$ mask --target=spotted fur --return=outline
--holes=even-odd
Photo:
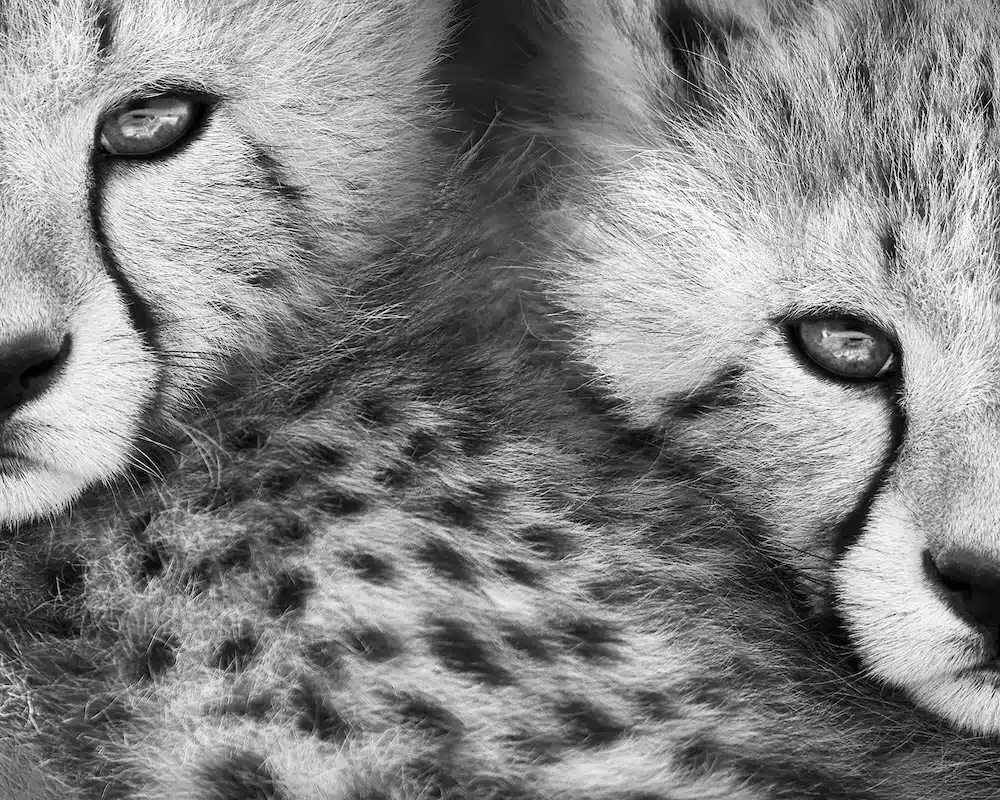
[[[303,292],[289,296],[274,284],[239,286],[275,327],[228,329],[259,345],[261,359],[217,355],[231,383],[212,379],[149,409],[169,449],[152,449],[154,475],[134,470],[89,486],[66,511],[8,525],[0,559],[0,673],[3,677],[0,777],[23,797],[224,800],[491,798],[989,798],[1000,789],[993,741],[957,732],[854,670],[846,649],[817,627],[786,563],[761,544],[760,529],[698,484],[652,425],[623,424],[604,385],[566,348],[590,317],[566,315],[547,299],[550,261],[535,260],[551,242],[533,227],[537,206],[566,190],[549,180],[571,162],[498,128],[458,157],[442,146],[462,124],[477,131],[484,104],[451,118],[433,116],[441,101],[463,102],[477,62],[462,44],[485,8],[467,4],[338,2],[299,34],[341,49],[306,62],[330,80],[358,81],[361,110],[335,92],[310,94],[311,101],[333,100],[322,131],[299,125],[295,80],[281,86],[293,95],[241,94],[239,106],[287,131],[269,149],[267,165],[299,165],[293,191],[282,181],[248,183],[286,213],[290,231],[308,231],[310,248],[271,252]],[[567,8],[551,6],[513,33],[541,38],[478,85],[511,102],[503,118],[527,125],[547,109],[517,88],[550,58],[547,35],[566,43]],[[259,60],[295,69],[295,37],[219,34],[207,5],[189,4],[189,39],[258,48]],[[170,13],[124,2],[96,28],[91,6],[53,5],[55,20],[80,22],[92,52],[113,54],[133,13]],[[343,208],[322,206],[329,171],[372,168],[384,190]],[[204,177],[197,166],[228,145],[222,135],[202,142],[204,161],[176,165],[178,185]],[[274,207],[249,205],[238,215],[248,226],[273,224]],[[283,6],[246,3],[257,14],[283,13],[281,31],[298,30]],[[394,37],[374,61],[361,30]],[[415,74],[456,83],[436,91]],[[162,233],[145,228],[152,253]]]

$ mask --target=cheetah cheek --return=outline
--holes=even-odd
[[[957,616],[941,598],[939,589],[930,582],[924,567],[924,537],[918,533],[905,506],[890,492],[878,498],[872,507],[869,526],[840,562],[834,576],[838,607],[865,668],[873,677],[906,691],[915,702],[961,728],[978,733],[1000,732],[1000,674],[988,666],[993,655],[983,636]]]

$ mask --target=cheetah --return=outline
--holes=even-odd
[[[594,179],[553,126],[528,142],[478,124],[484,90],[511,104],[509,119],[529,130],[539,99],[519,81],[547,71],[546,90],[612,79],[588,44],[621,36],[614,52],[652,57],[649,35],[693,45],[692,32],[734,32],[678,3],[664,24],[651,5],[511,3],[496,64],[484,65],[474,45],[497,8],[481,2],[173,0],[12,2],[0,9],[6,251],[24,256],[2,272],[7,369],[21,384],[8,392],[3,426],[0,655],[0,789],[15,798],[262,800],[477,798],[736,798],[990,798],[1000,792],[995,741],[956,729],[858,670],[802,590],[803,577],[762,534],[769,529],[715,484],[697,479],[680,449],[689,439],[628,416],[598,354],[580,345],[603,321],[585,306],[582,277],[559,290],[557,262],[578,277],[597,254],[592,237],[578,239],[573,262],[555,234],[574,220],[572,182],[579,178],[596,204]],[[545,104],[550,111],[589,96],[569,92]],[[476,137],[456,150],[464,124]]]
[[[583,80],[599,102],[563,110],[564,145],[585,166],[552,217],[554,287],[577,318],[573,349],[593,367],[630,425],[656,430],[664,442],[664,457],[736,515],[789,574],[813,616],[833,620],[868,675],[960,728],[980,735],[1000,733],[1000,558],[992,436],[997,422],[996,316],[998,191],[994,94],[1000,82],[994,2],[861,1],[812,3],[613,3],[564,21],[564,35],[578,42],[594,61]]]

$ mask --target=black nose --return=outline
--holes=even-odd
[[[54,383],[69,353],[71,341],[69,336],[54,335],[46,331],[24,335],[0,345],[0,414],[8,414],[21,405],[28,403],[43,393]]]
[[[1000,565],[975,552],[960,548],[950,548],[933,557],[925,553],[925,563],[928,573],[945,591],[945,596],[955,612],[972,623],[986,627],[995,635],[1000,634]]]

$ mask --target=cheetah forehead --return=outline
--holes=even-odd
[[[715,131],[707,146],[722,156],[722,163],[740,195],[755,194],[761,185],[821,207],[854,190],[862,192],[868,206],[881,210],[888,230],[902,219],[911,219],[933,230],[939,245],[958,238],[966,248],[965,263],[973,262],[995,282],[995,243],[980,236],[970,243],[971,228],[993,229],[997,213],[997,142],[994,98],[1000,55],[987,3],[936,4],[889,4],[895,13],[887,13],[885,4],[820,5],[788,27],[771,29],[748,44],[733,43],[727,68],[709,74],[707,106],[718,110],[695,122],[693,129]]]

